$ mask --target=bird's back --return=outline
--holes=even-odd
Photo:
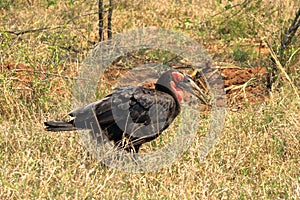
[[[144,143],[155,139],[164,130],[168,127],[179,113],[180,112],[180,108],[174,97],[167,93],[158,90],[147,88],[130,86],[116,88],[113,93],[107,96],[103,99],[73,111],[69,114],[74,117],[74,124],[77,128],[84,129],[91,129],[94,133],[103,137],[102,132],[110,140],[114,141],[119,146],[125,147],[120,144],[124,144],[124,139],[128,140],[129,146],[134,146],[138,149],[139,146]]]

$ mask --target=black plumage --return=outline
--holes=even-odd
[[[113,93],[98,101],[72,111],[69,115],[75,118],[69,122],[53,121],[45,122],[47,131],[70,131],[78,129],[90,129],[93,136],[99,140],[105,136],[108,140],[113,141],[116,146],[125,150],[137,152],[142,144],[153,140],[159,136],[173,121],[180,112],[180,102],[182,99],[182,90],[186,90],[194,94],[193,89],[197,89],[201,94],[200,98],[204,102],[203,94],[193,81],[187,76],[175,70],[169,70],[161,75],[156,84],[154,89],[140,86],[136,86],[119,87],[115,89]]]

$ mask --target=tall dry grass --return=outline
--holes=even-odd
[[[0,83],[1,90],[0,101],[0,199],[181,199],[300,199],[300,154],[299,150],[300,140],[300,130],[299,99],[288,81],[280,74],[267,102],[255,102],[236,112],[228,108],[224,130],[215,147],[205,160],[200,163],[197,156],[201,147],[199,140],[195,140],[189,150],[171,165],[156,172],[128,173],[105,167],[87,155],[78,135],[74,133],[48,133],[44,131],[43,121],[61,118],[71,109],[72,85],[80,67],[80,63],[97,40],[97,2],[73,1],[7,1],[0,2],[0,43],[0,64],[1,68]],[[257,1],[252,1],[247,5],[247,9],[237,5],[240,1],[185,1],[168,0],[163,3],[158,1],[116,1],[113,19],[113,34],[142,26],[158,26],[179,31],[202,43],[209,51],[216,61],[223,61],[236,65],[249,67],[267,63],[268,55],[257,55],[256,48],[262,40],[268,41],[275,52],[280,40],[280,34],[288,25],[299,4],[298,0],[282,1],[263,1],[259,6]],[[282,65],[295,85],[299,89],[299,42],[297,36],[287,55],[291,60]],[[249,59],[246,63],[233,58],[231,53],[240,49],[247,53]],[[20,30],[32,30],[46,27],[44,31],[15,35]]]

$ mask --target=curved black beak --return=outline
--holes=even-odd
[[[198,86],[188,75],[183,76],[185,77],[183,81],[182,82],[178,82],[177,85],[180,88],[188,92],[189,92],[194,95],[203,103],[207,105],[209,104],[207,95],[205,95],[204,91],[200,88]]]

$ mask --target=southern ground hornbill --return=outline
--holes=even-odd
[[[91,130],[93,136],[98,140],[103,137],[113,142],[116,147],[129,151],[137,152],[142,144],[153,140],[159,136],[173,121],[180,112],[180,103],[183,99],[186,91],[198,97],[204,103],[206,103],[206,99],[202,91],[189,76],[173,69],[165,72],[160,76],[155,85],[155,88],[146,88],[142,86],[129,86],[116,88],[113,93],[100,100],[77,109],[68,114],[74,118],[68,122],[56,121],[51,121],[45,122],[46,130],[55,132],[60,131],[70,131],[83,129],[87,129]]]

